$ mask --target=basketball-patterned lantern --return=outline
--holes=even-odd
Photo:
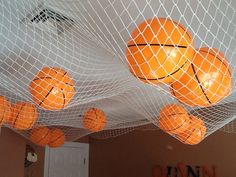
[[[37,145],[45,147],[43,146],[46,146],[48,144],[51,138],[50,137],[50,130],[46,127],[42,126],[42,127],[35,128],[30,131],[30,133],[29,137],[30,141]]]
[[[49,147],[56,148],[62,146],[65,142],[65,135],[63,131],[57,128],[55,128],[51,130],[50,133],[50,140],[48,144]]]
[[[0,125],[1,125],[9,120],[11,116],[11,103],[7,101],[7,100],[4,96],[0,96]]]
[[[172,83],[172,94],[181,102],[191,106],[201,106],[203,107],[210,106],[219,102],[224,98],[231,92],[232,88],[232,72],[229,64],[223,53],[219,52],[217,49],[203,48],[199,48],[198,52],[194,58],[193,62],[185,74],[176,82]]]
[[[11,108],[12,113],[8,121],[7,121],[11,126],[13,128],[19,130],[26,130],[32,128],[35,123],[36,122],[38,117],[38,113],[36,108],[33,104],[25,102],[19,102],[14,105],[12,105],[12,110]]]
[[[206,132],[207,129],[203,120],[194,116],[190,116],[190,125],[188,129],[184,132],[177,135],[177,137],[182,143],[191,145],[195,145],[199,143],[204,139]]]
[[[189,65],[195,53],[193,45],[193,40],[191,35],[182,25],[178,23],[173,20],[164,18],[152,18],[154,19],[149,19],[140,24],[131,34],[131,38],[127,44],[126,53],[127,60],[130,68],[131,73],[142,81],[146,83],[170,83],[174,81],[179,79],[181,75],[185,72]]]
[[[175,104],[170,104],[161,109],[159,117],[159,127],[164,131],[170,134],[176,134],[181,133],[185,131],[189,128],[190,121],[189,116],[185,108],[179,105]]]
[[[105,113],[101,110],[97,108],[90,108],[89,110],[85,112],[83,119],[83,124],[84,128],[85,128],[91,131],[92,132],[97,132],[103,130],[106,124],[106,118]]]
[[[74,81],[71,78],[67,72],[62,69],[56,67],[54,68],[46,67],[41,70],[31,82],[29,86],[29,89],[31,93],[33,99],[35,103],[36,103],[43,108],[47,110],[60,110],[67,106],[70,101],[74,95],[75,93],[74,85],[75,85]]]

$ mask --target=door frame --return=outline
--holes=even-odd
[[[82,153],[86,153],[85,156],[86,159],[84,159],[85,168],[87,169],[87,176],[89,176],[89,144],[85,143],[71,142],[65,142],[65,144],[61,147],[81,148],[86,150]],[[50,154],[50,150],[54,148],[49,148],[47,145],[45,148],[44,168],[44,177],[50,177],[49,174],[49,168]]]

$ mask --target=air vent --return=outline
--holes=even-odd
[[[67,30],[71,28],[71,27],[74,23],[74,20],[71,19],[62,14],[58,13],[51,9],[43,7],[41,4],[39,7],[38,7],[33,11],[29,14],[28,13],[27,17],[22,20],[22,22],[28,25],[31,25],[43,31],[53,33],[59,35]]]

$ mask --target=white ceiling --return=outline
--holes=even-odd
[[[169,17],[174,19],[186,26],[193,36],[196,47],[207,46],[218,48],[225,53],[233,69],[235,69],[236,63],[236,52],[235,48],[236,44],[235,33],[236,19],[235,15],[236,1],[227,2],[222,0],[202,1],[181,0],[177,1],[137,0],[132,1],[122,0],[44,0],[44,5],[75,20],[76,22],[72,29],[59,36],[43,32],[33,26],[21,23],[21,20],[42,2],[35,0],[1,0],[0,5],[0,71],[1,75],[0,82],[4,89],[0,92],[9,96],[12,101],[16,101],[19,99],[31,100],[28,90],[28,84],[40,68],[44,66],[59,66],[68,71],[76,82],[76,95],[70,106],[71,112],[65,111],[68,117],[60,113],[43,112],[40,120],[50,123],[49,114],[56,117],[54,124],[58,119],[65,125],[72,126],[78,115],[87,107],[97,101],[96,105],[105,110],[110,116],[111,122],[110,127],[120,123],[148,119],[152,121],[157,117],[160,108],[165,104],[172,102],[177,102],[168,93],[168,86],[157,87],[146,85],[136,80],[129,72],[125,63],[125,56],[124,52],[126,44],[130,36],[130,32],[143,20],[154,16],[163,17]],[[235,94],[227,99],[234,102]],[[76,127],[81,127],[80,122]],[[80,111],[76,111],[83,105]],[[13,96],[14,93],[20,97]]]

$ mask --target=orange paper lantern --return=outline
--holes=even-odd
[[[50,139],[49,144],[48,142],[49,147],[55,148],[59,147],[63,145],[65,141],[65,135],[63,131],[57,128],[53,129],[50,131]]]
[[[46,67],[41,70],[31,82],[29,88],[30,91],[33,99],[35,103],[36,103],[43,108],[47,110],[60,110],[67,106],[70,101],[74,95],[75,93],[74,85],[75,85],[74,81],[72,80],[67,72],[62,69],[56,67],[54,68]]]
[[[11,118],[11,102],[10,104],[4,96],[0,96],[0,125],[1,125],[7,121]]]
[[[25,102],[19,102],[12,106],[12,113],[8,121],[9,124],[14,128],[18,130],[26,130],[32,128],[35,123],[36,122],[38,117],[38,113],[36,108],[33,104]]]
[[[176,134],[181,133],[185,131],[189,128],[190,121],[189,116],[187,112],[184,107],[181,106],[176,104],[170,104],[161,109],[159,119],[159,127],[164,131],[170,134]]]
[[[224,98],[231,92],[232,88],[232,78],[231,69],[227,60],[223,54],[216,49],[204,48],[199,48],[198,52],[194,58],[193,62],[187,71],[179,80],[172,84],[172,94],[181,102],[191,106],[200,106],[204,107],[211,106],[219,102]]]
[[[206,128],[205,124],[201,119],[194,116],[190,116],[190,120],[191,120],[189,128],[184,132],[177,135],[177,137],[182,143],[191,145],[195,145],[199,143],[204,139],[206,132]]]
[[[126,53],[127,60],[131,71],[134,76],[138,78],[142,81],[146,83],[170,83],[180,78],[182,74],[186,71],[195,53],[193,45],[193,40],[191,34],[180,24],[170,19],[162,18],[152,18],[154,19],[149,19],[140,24],[131,34],[131,38],[127,44]]]
[[[89,110],[85,112],[83,119],[83,123],[84,127],[85,128],[93,132],[97,132],[103,130],[104,126],[105,128],[106,122],[106,118],[105,113],[101,110],[97,108],[90,108]]]
[[[38,127],[40,128],[35,128],[31,130],[29,138],[31,142],[32,142],[37,145],[45,147],[43,146],[45,146],[49,143],[50,139],[50,130],[46,127]]]

